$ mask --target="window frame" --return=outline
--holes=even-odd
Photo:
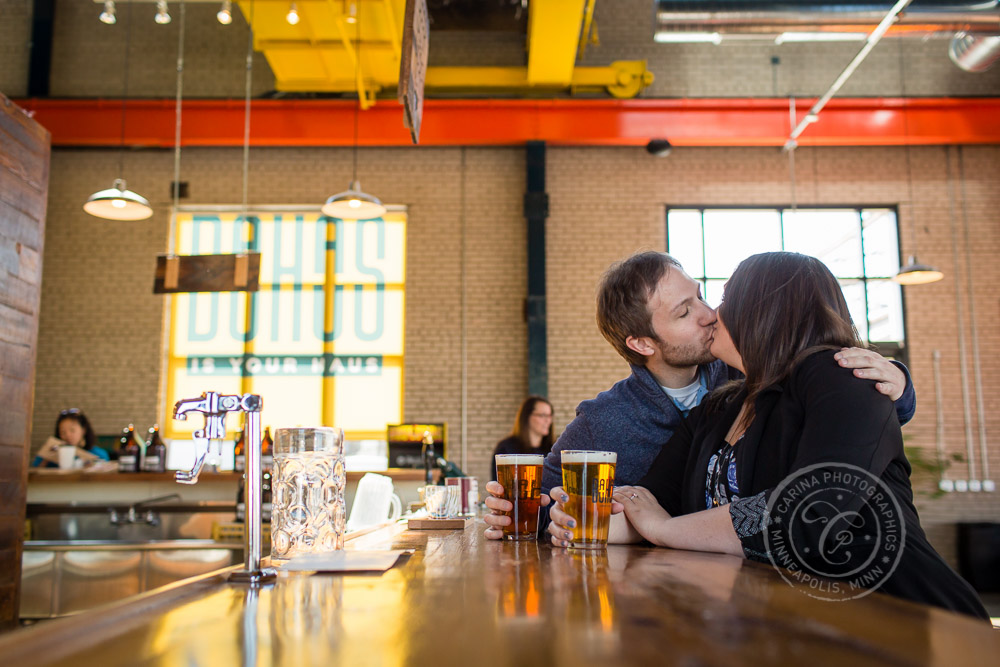
[[[862,232],[860,236],[862,273],[866,273],[863,228],[861,215],[864,210],[879,209],[891,210],[895,217],[897,254],[902,261],[902,239],[898,204],[830,204],[802,206],[757,204],[749,205],[732,204],[718,205],[693,204],[689,205],[667,203],[664,209],[665,251],[670,253],[669,241],[670,237],[670,212],[674,210],[698,211],[701,217],[701,246],[702,274],[706,273],[707,261],[705,245],[704,216],[707,210],[731,211],[740,210],[777,212],[779,221],[781,251],[785,249],[785,213],[800,210],[820,211],[829,210],[850,210],[856,212]],[[905,290],[900,289],[900,306],[902,313],[903,335],[901,341],[879,341],[869,340],[869,345],[884,356],[900,361],[908,365],[908,347],[906,343],[909,329]],[[868,293],[868,280],[884,280],[884,278],[870,278],[866,275],[845,277],[837,276],[837,281],[848,280],[861,282],[865,299],[865,311],[870,331],[870,309]],[[699,283],[703,290],[707,290],[707,280],[725,280],[729,277],[703,275],[690,277]]]

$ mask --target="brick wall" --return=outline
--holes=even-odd
[[[525,224],[521,215],[524,163],[521,149],[443,149],[365,149],[361,157],[363,183],[386,201],[410,206],[407,309],[406,418],[448,421],[456,459],[461,446],[463,284],[466,296],[468,470],[483,477],[493,444],[506,433],[526,388],[526,341],[521,305],[525,290]],[[90,413],[99,432],[112,433],[130,420],[150,421],[164,412],[155,394],[163,341],[161,299],[151,294],[153,255],[166,249],[172,157],[168,151],[128,151],[125,170],[131,188],[151,198],[156,212],[150,221],[126,224],[102,222],[81,212],[82,201],[116,176],[117,152],[60,149],[53,152],[34,427],[36,447],[60,409],[74,404]],[[610,262],[641,248],[663,248],[665,204],[788,204],[790,197],[786,158],[774,149],[678,149],[667,159],[654,159],[638,149],[559,149],[550,150],[548,172],[552,216],[548,222],[549,368],[557,431],[571,419],[575,405],[625,375],[626,367],[595,331],[593,305],[596,279]],[[957,322],[955,279],[965,275],[965,248],[953,266],[944,148],[913,149],[914,202],[909,202],[904,150],[891,148],[799,149],[796,160],[799,204],[901,203],[902,221],[918,220],[920,259],[940,266],[948,275],[940,284],[906,289],[911,366],[921,399],[917,417],[906,431],[912,444],[933,448],[935,429],[931,352],[941,350],[947,448],[960,454],[965,448],[957,336],[971,331],[967,303],[964,324]],[[647,58],[657,80],[644,96],[759,96],[820,94],[855,52],[857,45],[655,45],[648,0],[617,0],[596,5],[601,46],[589,46],[584,64],[599,65],[618,59]],[[120,93],[127,3],[119,7],[119,23],[111,28],[98,22],[99,4],[57,0],[51,86],[52,96],[117,97]],[[966,148],[968,217],[987,416],[996,414],[997,301],[995,273],[998,147]],[[339,149],[253,149],[251,167],[251,204],[320,202],[347,183],[351,154]],[[237,11],[231,26],[218,25],[211,5],[193,4],[187,8],[185,91],[187,97],[242,97],[246,24]],[[909,95],[1000,95],[1000,67],[980,76],[961,72],[945,57],[946,40],[903,42],[905,89]],[[178,24],[154,25],[151,6],[136,5],[129,90],[135,97],[172,97]],[[234,203],[240,200],[240,150],[189,149],[184,152],[183,178],[191,183],[191,203]],[[506,33],[446,33],[432,41],[432,64],[519,65],[525,63],[523,37]],[[26,94],[31,1],[0,0],[0,89],[14,96]],[[901,91],[898,41],[878,47],[843,91],[845,95],[898,95]],[[925,518],[935,524],[998,516],[997,495],[956,494],[925,503]],[[273,89],[273,76],[262,57],[255,60],[254,94]],[[951,473],[964,476],[966,463],[956,463]]]
[[[725,42],[721,44],[658,44],[653,41],[652,2],[645,0],[616,0],[597,3],[595,13],[600,46],[588,46],[582,65],[604,65],[616,60],[647,60],[649,69],[656,77],[654,83],[643,93],[643,97],[729,97],[818,96],[824,93],[860,49],[860,43],[792,43],[777,45],[766,42]],[[964,96],[997,95],[1000,90],[1000,67],[981,74],[966,73],[955,66],[947,56],[949,37],[926,40],[888,38],[875,47],[838,95],[846,97],[899,96],[903,80],[906,94],[912,96]],[[900,47],[904,58],[902,80],[900,72]],[[772,65],[772,57],[780,58],[777,66]]]
[[[525,223],[521,213],[524,161],[521,149],[481,149],[464,151],[460,149],[377,149],[363,152],[359,168],[365,186],[388,202],[409,205],[407,280],[405,419],[449,422],[453,459],[460,460],[462,387],[462,240],[464,234],[467,317],[469,467],[474,475],[487,475],[486,461],[496,442],[507,433],[526,386],[526,338],[520,312],[525,290]],[[44,441],[60,408],[80,407],[90,416],[98,433],[112,434],[129,422],[145,425],[163,417],[166,407],[158,404],[157,392],[163,337],[163,297],[152,295],[154,256],[167,250],[172,154],[168,151],[128,152],[124,165],[129,187],[149,198],[156,212],[150,220],[136,223],[107,222],[87,215],[80,206],[92,192],[109,184],[117,169],[116,151],[57,150],[53,161],[46,272],[44,280],[34,445]],[[250,204],[321,203],[331,194],[343,189],[350,177],[350,150],[254,149],[251,153]],[[190,203],[235,204],[241,200],[241,150],[191,149],[183,152],[182,178],[190,182]]]
[[[599,66],[618,60],[645,59],[656,78],[643,97],[725,97],[818,96],[824,92],[858,51],[859,44],[772,44],[767,42],[708,44],[654,44],[651,0],[616,0],[597,3],[595,16],[601,45],[588,47],[582,65]],[[53,97],[117,97],[121,95],[124,40],[130,3],[120,5],[117,25],[107,26],[97,20],[101,5],[73,0],[56,0],[50,92]],[[899,96],[905,80],[905,93],[914,96],[995,96],[1000,94],[1000,66],[981,74],[969,74],[955,67],[947,57],[948,38],[924,40],[888,40],[877,46],[841,91],[842,96]],[[214,18],[217,5],[196,2],[187,7],[184,87],[186,97],[243,97],[247,22],[235,9],[233,24],[222,27]],[[135,6],[129,80],[131,95],[142,97],[171,97],[175,91],[179,8],[171,6],[175,21],[163,27],[152,22],[153,8],[141,3]],[[524,66],[527,60],[524,34],[508,32],[432,31],[430,65]],[[31,2],[27,0],[0,0],[0,90],[16,97],[26,94]],[[255,57],[253,90],[256,96],[274,89],[273,75],[262,55]],[[901,78],[899,57],[900,47],[905,60]],[[775,67],[770,60],[776,56],[781,62]]]
[[[20,97],[27,94],[28,82],[29,46],[31,31],[31,20],[33,8],[33,0],[0,0],[0,91],[10,97]]]
[[[449,422],[453,459],[461,452],[462,358],[462,288],[466,289],[468,470],[485,477],[492,446],[507,433],[526,388],[526,336],[521,307],[526,288],[526,230],[520,207],[525,181],[522,149],[465,149],[451,149],[364,149],[359,160],[364,186],[388,202],[409,205],[407,276],[405,417]],[[131,187],[153,200],[154,218],[140,223],[110,223],[91,218],[79,208],[87,196],[115,175],[115,152],[56,150],[53,154],[36,395],[35,446],[50,430],[57,410],[72,405],[89,412],[99,433],[113,433],[129,420],[150,421],[164,410],[155,397],[162,339],[161,297],[151,295],[153,255],[166,249],[172,155],[167,151],[128,152],[125,171]],[[665,247],[665,207],[669,204],[736,204],[787,205],[790,200],[787,158],[776,149],[677,149],[667,158],[653,158],[640,149],[550,148],[547,179],[552,204],[547,230],[549,388],[559,432],[572,417],[577,403],[596,394],[627,374],[627,367],[599,335],[594,324],[594,296],[598,278],[609,263],[638,249]],[[958,332],[969,335],[965,251],[961,245],[957,273],[952,258],[945,148],[913,148],[914,202],[910,202],[904,148],[799,149],[796,162],[798,204],[900,204],[904,255],[910,250],[909,220],[916,214],[920,260],[939,266],[948,276],[938,284],[906,288],[908,341],[919,406],[916,418],[905,430],[909,443],[925,449],[932,460],[936,424],[931,352],[941,350],[947,451],[965,452],[958,354]],[[967,208],[988,434],[1000,432],[997,397],[1000,384],[996,258],[1000,239],[993,215],[1000,205],[1000,189],[994,176],[1000,164],[1000,147],[965,148]],[[340,149],[254,149],[251,153],[251,204],[318,203],[348,182],[351,152]],[[188,149],[183,153],[182,176],[191,183],[191,203],[237,203],[241,197],[239,149]],[[948,524],[959,520],[994,519],[1000,514],[998,494],[954,494],[938,499],[921,498],[922,512],[941,548],[952,556]],[[955,279],[961,277],[966,325],[957,325]],[[993,446],[992,471],[1000,471],[1000,452]],[[966,463],[958,462],[949,473],[965,477]],[[962,210],[956,209],[960,243]]]

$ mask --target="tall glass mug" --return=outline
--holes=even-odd
[[[275,434],[274,453],[273,503],[271,523],[272,559],[289,559],[301,554],[333,551],[343,549],[345,528],[345,503],[344,494],[346,479],[343,445],[343,431],[338,428],[315,427],[278,429]]]
[[[576,450],[563,450],[561,454],[563,489],[570,499],[564,505],[564,511],[575,520],[570,547],[577,548],[603,548],[607,545],[617,453],[611,452]]]
[[[498,481],[504,488],[503,498],[513,503],[513,509],[506,514],[511,517],[511,524],[503,527],[504,539],[515,540],[532,540],[536,539],[541,493],[542,470],[544,459],[544,455],[522,454],[497,454],[495,458]]]

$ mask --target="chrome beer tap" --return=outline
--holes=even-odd
[[[261,568],[262,539],[261,526],[261,442],[260,411],[262,407],[262,397],[253,394],[233,395],[220,395],[215,392],[206,392],[200,398],[179,400],[174,407],[174,419],[186,420],[188,413],[202,413],[205,417],[205,428],[192,432],[197,455],[194,466],[190,471],[179,471],[174,475],[177,482],[187,484],[196,484],[207,456],[219,457],[218,441],[225,436],[225,420],[228,412],[244,412],[247,449],[245,477],[243,481],[246,506],[244,546],[245,562],[244,569],[231,574],[229,580],[234,582],[256,584],[275,579],[275,570]]]

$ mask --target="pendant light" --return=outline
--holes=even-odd
[[[363,84],[360,72],[360,50],[361,44],[360,21],[356,21],[355,77],[358,87],[358,102],[355,109],[354,122],[353,176],[347,190],[336,194],[329,198],[322,207],[322,213],[330,217],[352,220],[365,220],[378,218],[385,214],[387,209],[378,198],[363,191],[357,176],[358,150],[358,126],[362,95],[364,95]]]
[[[126,104],[128,87],[128,69],[132,19],[132,8],[130,3],[127,12],[125,50],[119,155],[118,177],[114,180],[112,188],[99,191],[90,196],[83,207],[84,211],[96,217],[112,220],[134,221],[149,218],[152,214],[152,208],[145,198],[127,189],[126,181],[122,177],[123,167],[125,136]]]
[[[912,177],[911,152],[908,128],[908,114],[904,107],[904,127],[905,151],[910,209],[910,224],[912,243],[912,252],[905,265],[901,267],[892,280],[898,284],[906,286],[928,284],[942,280],[944,276],[942,272],[931,266],[918,262],[916,253],[917,249],[917,229]],[[899,57],[901,96],[905,103],[905,80],[903,50],[903,40],[899,39]]]
[[[917,285],[931,283],[943,279],[944,275],[942,272],[931,266],[917,262],[916,256],[911,254],[908,258],[906,265],[900,268],[897,274],[893,277],[893,281],[902,285]]]

